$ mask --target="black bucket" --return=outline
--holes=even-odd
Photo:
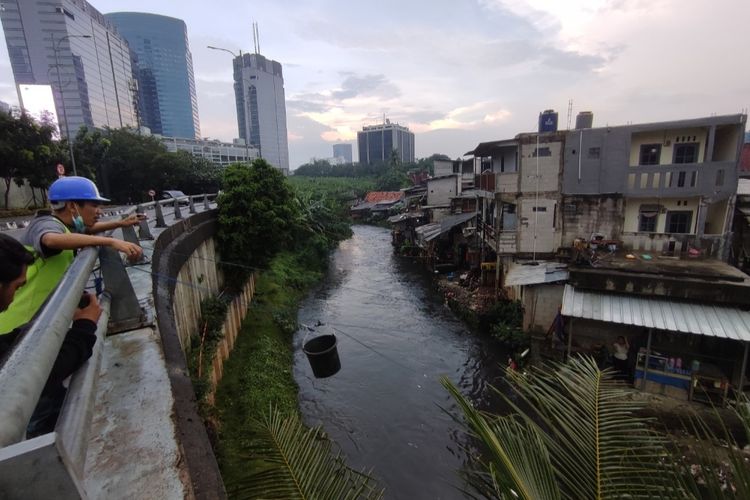
[[[337,340],[335,335],[331,334],[317,336],[306,342],[303,346],[303,351],[306,355],[316,378],[325,378],[334,375],[339,371],[341,367],[337,349]]]

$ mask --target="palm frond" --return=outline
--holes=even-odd
[[[258,432],[249,452],[252,456],[263,460],[264,465],[260,470],[233,487],[234,493],[244,498],[283,499],[380,499],[384,493],[368,474],[349,468],[345,463],[340,453],[333,453],[332,445],[319,427],[308,428],[302,424],[296,416],[283,417],[277,409],[271,409],[259,427]]]
[[[611,373],[599,370],[594,360],[589,358],[577,358],[566,363],[546,366],[527,374],[509,371],[509,377],[520,398],[520,404],[503,395],[504,399],[516,411],[512,417],[492,417],[477,414],[455,389],[448,388],[461,407],[471,428],[492,453],[492,466],[507,477],[496,478],[499,485],[512,484],[513,492],[523,498],[564,498],[587,499],[621,498],[624,493],[630,498],[687,498],[694,497],[681,479],[679,468],[668,457],[665,437],[648,428],[648,419],[634,415],[639,405],[627,397],[627,392],[620,383],[612,380]],[[551,483],[555,483],[558,492],[554,495]],[[532,475],[526,469],[533,466]],[[542,496],[536,490],[545,491]]]
[[[471,430],[488,448],[490,460],[486,466],[489,477],[475,477],[474,486],[485,495],[498,498],[544,499],[555,500],[560,498],[560,493],[545,445],[536,427],[514,417],[496,417],[478,412],[447,378],[442,378],[441,382],[457,402]]]

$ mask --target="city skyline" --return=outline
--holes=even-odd
[[[92,0],[92,4],[103,13],[127,10],[175,17],[186,21],[193,56],[202,136],[230,141],[237,136],[231,60],[207,49],[206,44],[251,52],[253,20],[260,25],[260,53],[284,65],[290,158],[292,169],[314,157],[327,157],[334,142],[354,142],[361,127],[382,122],[383,115],[410,128],[417,136],[417,158],[440,152],[455,158],[481,142],[511,137],[520,132],[534,130],[539,112],[552,107],[560,113],[560,128],[567,128],[567,100],[573,99],[572,121],[580,110],[594,111],[594,126],[659,121],[744,111],[750,103],[750,67],[734,55],[741,53],[737,37],[750,13],[750,5],[740,0],[725,0],[718,4],[686,6],[673,0],[624,2],[581,0],[559,4],[550,0],[481,0],[458,5],[447,2],[394,3],[402,14],[399,18],[386,17],[389,2],[382,6],[352,5],[336,1],[256,2],[249,6],[237,1],[216,1],[209,10],[197,2],[164,2],[158,5],[140,0]],[[0,100],[18,104],[4,38],[0,44]]]

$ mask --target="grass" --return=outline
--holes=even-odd
[[[255,298],[246,318],[234,349],[224,368],[224,375],[216,394],[216,414],[220,422],[218,432],[218,459],[225,485],[231,497],[234,487],[251,473],[264,465],[260,458],[248,456],[246,451],[255,438],[257,423],[272,405],[286,415],[298,414],[298,388],[294,380],[292,369],[293,362],[292,341],[296,326],[297,307],[309,287],[321,279],[324,262],[316,270],[301,264],[299,254],[286,252],[275,256],[269,270],[260,275],[257,281]]]

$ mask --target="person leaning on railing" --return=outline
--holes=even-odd
[[[101,309],[95,295],[86,295],[81,307],[74,312],[72,325],[65,337],[27,429],[28,436],[33,437],[53,430],[66,393],[63,381],[77,370],[91,355],[96,339],[95,333]],[[35,255],[19,242],[8,235],[0,234],[0,312],[6,311],[14,302],[17,292],[23,289],[27,282],[28,269],[35,264]],[[0,363],[4,362],[4,358],[23,332],[24,328],[18,328],[0,335]]]
[[[87,178],[71,176],[58,179],[49,187],[49,198],[52,210],[39,211],[21,238],[21,242],[38,257],[28,268],[26,285],[19,290],[15,300],[6,311],[0,313],[0,335],[11,331],[29,322],[56,287],[73,260],[75,250],[92,246],[110,246],[124,254],[132,261],[137,261],[142,255],[141,246],[113,238],[94,235],[104,231],[137,224],[143,216],[135,214],[125,219],[112,221],[98,222],[101,204],[110,200],[101,197],[95,184]]]

